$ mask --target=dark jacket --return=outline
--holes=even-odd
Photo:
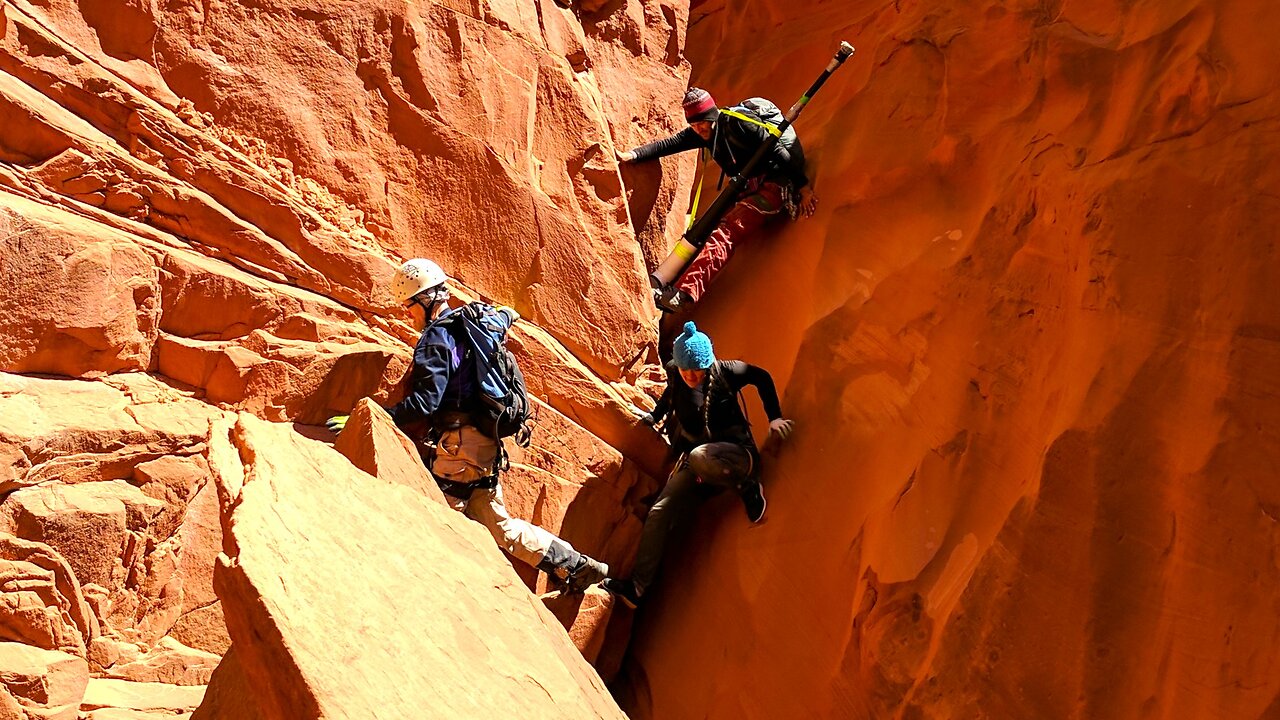
[[[454,316],[461,309],[452,309],[446,311],[424,329],[415,348],[404,399],[388,410],[394,421],[403,429],[420,426],[438,413],[452,411],[471,412],[476,393],[475,363],[463,361],[469,356],[465,336]],[[513,321],[509,312],[499,311],[495,313],[508,330]]]
[[[705,140],[690,126],[670,137],[652,142],[635,149],[635,161],[654,159],[690,150],[708,148],[713,159],[728,176],[736,176],[769,136],[769,132],[761,126],[741,120],[721,112],[715,121],[710,141]],[[755,175],[786,184],[797,190],[808,184],[803,150],[797,138],[789,149],[782,141],[776,145]],[[748,108],[735,106],[734,111],[759,119],[758,115]]]
[[[762,368],[739,361],[716,361],[708,371],[706,378],[699,387],[691,388],[682,379],[674,362],[666,364],[667,384],[651,415],[658,420],[667,416],[667,427],[673,448],[678,452],[686,452],[699,445],[710,442],[733,442],[747,447],[752,454],[758,456],[749,422],[739,401],[739,392],[748,385],[756,387],[770,422],[782,417],[779,399],[770,374]]]

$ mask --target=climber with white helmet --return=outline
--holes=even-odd
[[[760,481],[761,457],[753,438],[750,425],[739,401],[739,393],[748,385],[755,386],[770,422],[770,437],[785,441],[793,430],[794,422],[783,418],[774,383],[768,371],[741,361],[716,361],[710,338],[689,321],[674,342],[672,361],[666,365],[667,384],[653,411],[640,417],[640,422],[653,428],[662,422],[674,453],[680,454],[672,473],[644,522],[636,561],[630,579],[607,578],[602,586],[633,608],[656,578],[668,534],[686,522],[699,502],[726,489],[735,490],[742,500],[750,523],[761,522],[767,507]]]
[[[518,366],[502,344],[508,330],[519,317],[514,309],[473,303],[450,309],[446,273],[432,260],[416,259],[405,262],[391,281],[390,292],[397,301],[408,306],[422,332],[413,352],[413,361],[402,401],[386,410],[417,447],[427,468],[432,472],[451,506],[485,526],[500,546],[516,558],[545,572],[570,590],[579,591],[604,579],[609,567],[580,552],[545,529],[508,515],[498,475],[506,466],[505,437],[514,436],[518,444],[527,444],[529,403]],[[338,416],[325,423],[335,432],[341,432],[348,416]]]

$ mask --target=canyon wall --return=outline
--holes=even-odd
[[[639,619],[626,707],[634,718],[1280,718],[1280,485],[1276,485],[1280,312],[1280,270],[1274,229],[1280,219],[1278,8],[1269,2],[810,2],[708,0],[692,7],[688,51],[699,83],[724,105],[750,95],[771,96],[784,109],[806,89],[843,39],[859,48],[797,122],[821,202],[816,218],[795,222],[741,251],[697,312],[720,357],[740,357],[769,368],[785,388],[782,408],[798,423],[794,441],[768,462],[766,524],[751,528],[731,499],[712,505],[701,517],[701,533],[671,567],[651,609]]]
[[[526,319],[511,335],[538,406],[533,447],[512,454],[508,506],[625,571],[639,530],[640,499],[655,489],[664,449],[626,410],[654,352],[656,314],[649,302],[643,259],[660,253],[680,224],[666,219],[693,166],[640,173],[645,189],[627,200],[613,149],[676,127],[689,67],[681,54],[688,5],[664,0],[635,0],[564,7],[554,2],[199,2],[7,0],[0,5],[0,345],[2,517],[13,581],[2,589],[12,611],[5,639],[69,657],[9,653],[5,671],[47,662],[71,679],[41,701],[11,687],[1,698],[46,712],[141,710],[112,695],[116,677],[200,687],[230,641],[212,578],[222,539],[209,459],[213,424],[240,412],[272,423],[301,446],[295,480],[317,481],[302,458],[332,437],[317,425],[368,395],[383,403],[395,401],[417,332],[384,289],[396,266],[409,257],[430,256],[448,269],[459,296],[515,306]],[[156,705],[160,714],[190,712],[192,692]],[[246,665],[262,656],[241,647]]]
[[[211,575],[220,539],[209,462],[216,424],[233,417],[268,446],[298,443],[297,457],[327,457],[318,423],[366,396],[392,401],[416,334],[382,287],[403,258],[433,256],[455,277],[458,294],[514,305],[525,318],[511,339],[540,406],[533,448],[515,455],[506,493],[511,508],[627,572],[644,506],[662,472],[662,446],[626,412],[651,387],[657,323],[643,276],[680,230],[694,158],[617,167],[613,152],[675,130],[689,72],[724,104],[763,94],[787,108],[845,39],[859,48],[797,123],[821,203],[816,217],[780,226],[743,248],[694,314],[724,356],[768,367],[799,430],[767,466],[768,522],[749,527],[731,497],[710,502],[641,613],[619,694],[632,718],[1280,718],[1280,490],[1274,480],[1280,325],[1273,226],[1280,217],[1280,165],[1276,161],[1280,11],[1262,0],[912,2],[730,0],[531,0],[194,2],[6,0],[0,7],[0,380],[5,561],[26,580],[3,639],[60,655],[9,654],[14,665],[60,667],[59,707],[70,707],[85,679],[203,683],[228,641]],[[244,673],[261,676],[265,655],[243,654]],[[94,527],[90,548],[65,528]]]

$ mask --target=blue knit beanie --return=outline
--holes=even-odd
[[[687,321],[684,326],[683,332],[674,340],[673,354],[675,363],[679,369],[695,370],[710,368],[715,361],[711,340],[705,333],[699,332],[693,321]]]

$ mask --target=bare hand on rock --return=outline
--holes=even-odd
[[[812,217],[816,211],[818,199],[815,193],[808,188],[802,188],[799,192],[799,196],[798,204],[800,214],[805,217]]]
[[[794,421],[782,418],[778,418],[770,422],[770,438],[776,437],[779,441],[788,439],[794,429]]]

